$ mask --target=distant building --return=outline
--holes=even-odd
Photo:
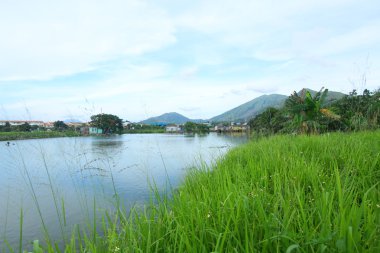
[[[181,127],[178,125],[174,124],[170,124],[165,127],[166,132],[171,133],[177,133],[182,131]]]
[[[230,131],[230,126],[226,126],[222,124],[219,124],[214,127],[214,131],[219,133],[224,132]]]
[[[221,124],[216,125],[213,130],[214,131],[219,133],[226,132],[245,132],[250,130],[248,123],[237,123],[231,122],[229,125]]]
[[[32,126],[44,126],[44,122],[42,121],[38,121],[22,120],[0,120],[0,126],[5,126],[5,125],[8,121],[10,125],[13,126],[19,126],[25,124],[23,123],[27,123]]]
[[[80,128],[80,131],[82,135],[94,135],[103,134],[103,133],[102,129],[95,127],[94,127],[85,126]]]
[[[123,121],[123,128],[130,129],[132,125],[133,124],[129,121],[125,121],[124,123]]]
[[[95,127],[89,127],[89,132],[90,136],[92,134],[102,134],[103,132],[103,130],[99,128]]]
[[[44,122],[43,127],[45,127],[47,129],[53,129],[54,127],[54,122]]]
[[[78,122],[68,122],[64,124],[68,125],[67,126],[75,128],[81,127],[84,123]]]

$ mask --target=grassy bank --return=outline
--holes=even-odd
[[[72,131],[61,132],[51,131],[35,131],[33,132],[0,132],[0,141],[16,140],[29,139],[51,138],[60,137],[70,137],[77,136],[81,135],[76,132]]]
[[[127,216],[122,212],[104,217],[104,236],[93,235],[79,238],[78,234],[74,234],[71,242],[67,247],[66,252],[74,252],[78,248],[83,252],[380,252],[380,131],[348,134],[331,134],[320,136],[277,136],[249,143],[233,150],[210,169],[205,166],[192,171],[170,199],[160,198],[157,203],[149,205],[143,210],[134,210]]]
[[[159,128],[161,129],[132,129],[124,130],[123,133],[126,134],[143,134],[160,133],[164,133],[166,132],[164,128]]]

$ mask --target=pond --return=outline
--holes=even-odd
[[[248,137],[244,135],[233,136],[211,133],[203,136],[196,135],[191,136],[172,134],[145,134],[125,135],[106,137],[85,137],[11,141],[9,146],[6,142],[0,142],[0,252],[6,251],[6,243],[17,249],[20,237],[20,224],[22,220],[23,244],[29,248],[29,243],[35,239],[42,239],[45,227],[50,237],[58,241],[71,232],[75,224],[81,225],[90,223],[95,209],[97,213],[113,208],[117,195],[127,210],[133,205],[141,205],[147,202],[151,194],[151,187],[153,182],[159,191],[163,191],[169,187],[178,187],[185,175],[187,170],[203,162],[210,164],[231,148],[247,141]]]

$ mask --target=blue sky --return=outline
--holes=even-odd
[[[52,121],[73,118],[87,121],[90,116],[101,112],[115,114],[126,120],[137,121],[167,112],[177,111],[191,118],[210,118],[261,95],[275,93],[289,95],[293,91],[307,87],[318,90],[323,86],[332,90],[346,93],[354,89],[361,91],[365,88],[372,90],[380,88],[380,2],[376,0],[320,0],[316,1],[240,0],[229,1],[217,0],[166,0],[50,1],[46,0],[22,1],[0,0],[0,119],[30,119]]]

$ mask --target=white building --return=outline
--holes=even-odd
[[[173,124],[169,124],[171,125],[167,125],[166,128],[165,126],[166,132],[173,133],[179,132],[181,131],[181,127],[179,125]]]
[[[27,123],[32,126],[44,126],[44,122],[42,121],[32,121],[24,120],[26,121],[20,120],[0,120],[0,126],[5,126],[8,121],[11,126],[19,126],[25,124],[23,123]]]

